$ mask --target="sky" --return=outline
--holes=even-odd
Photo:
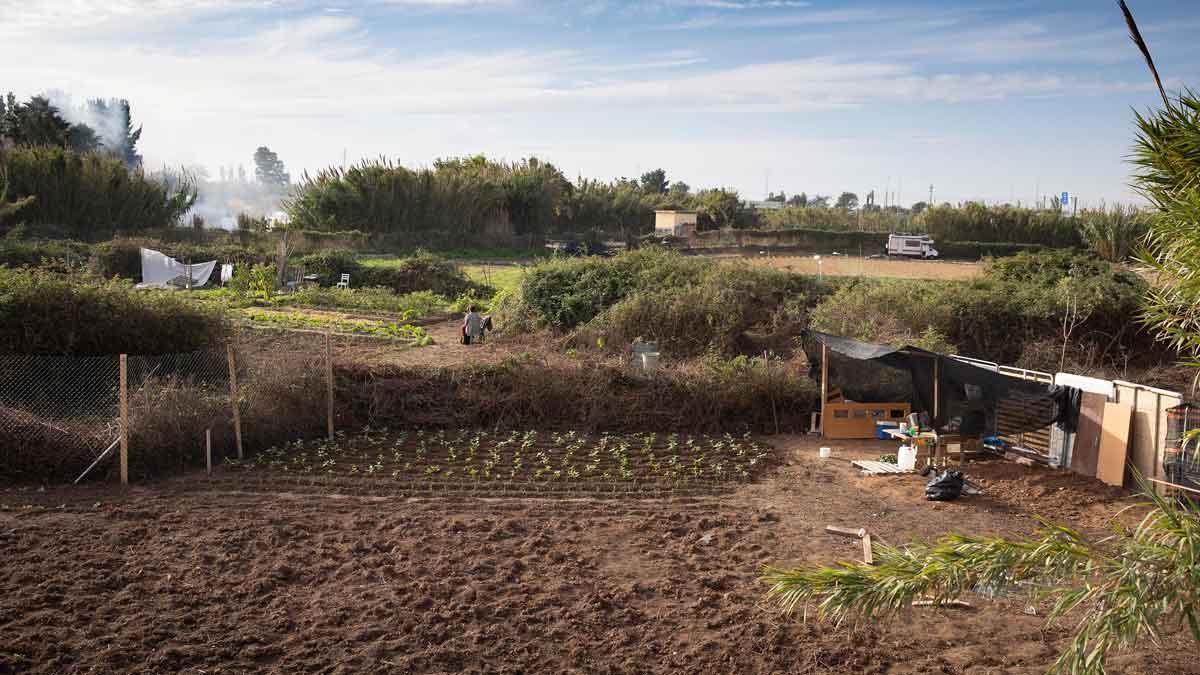
[[[436,158],[480,153],[507,161],[533,156],[555,163],[571,179],[633,177],[657,167],[694,187],[732,187],[751,200],[775,192],[835,195],[846,190],[907,204],[933,196],[936,201],[1032,202],[1037,196],[1069,191],[1084,205],[1136,200],[1126,159],[1133,141],[1133,110],[1148,110],[1159,100],[1141,56],[1129,40],[1118,6],[1109,0],[948,2],[892,0],[574,0],[0,0],[0,89],[24,97],[55,89],[78,97],[126,97],[144,131],[140,146],[149,166],[203,165],[215,176],[219,166],[251,165],[256,146],[275,150],[295,177],[327,166],[384,156],[410,166],[430,165]],[[1200,1],[1128,0],[1169,89],[1200,85]]]

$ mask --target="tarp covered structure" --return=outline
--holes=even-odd
[[[895,347],[864,342],[808,329],[803,335],[811,343],[824,346],[829,352],[854,361],[867,362],[907,373],[911,382],[911,400],[915,410],[922,410],[929,413],[936,427],[942,427],[954,417],[961,417],[963,411],[980,410],[988,413],[988,432],[994,427],[995,403],[1002,399],[1023,399],[1044,401],[1044,405],[1024,406],[1028,411],[1018,419],[1005,419],[1008,426],[1030,431],[1059,423],[1072,430],[1078,413],[1079,393],[1075,388],[1048,385],[1013,377],[945,355],[912,346]],[[809,359],[816,375],[820,366],[821,350],[809,350]]]
[[[216,261],[193,264],[182,263],[158,251],[141,248],[142,282],[138,287],[162,287],[199,288],[207,283],[216,266]]]

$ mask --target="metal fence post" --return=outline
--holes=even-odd
[[[128,392],[127,381],[127,354],[121,354],[119,360],[119,392],[120,414],[120,453],[119,457],[120,471],[120,479],[123,486],[128,485],[129,420]]]

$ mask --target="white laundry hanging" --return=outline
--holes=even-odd
[[[140,248],[143,281],[137,287],[166,287],[171,286],[197,288],[204,286],[208,281],[216,266],[216,261],[194,264],[182,263],[158,251]]]

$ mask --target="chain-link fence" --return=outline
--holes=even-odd
[[[73,357],[30,355],[7,355],[0,358],[0,437],[3,449],[3,460],[0,464],[0,477],[18,481],[73,480],[97,457],[119,440],[119,356]]]
[[[230,377],[234,363],[233,352],[222,349],[175,354],[144,356],[111,355],[90,357],[23,355],[0,355],[0,478],[20,482],[67,482],[116,474],[144,476],[205,462],[211,449],[218,457],[237,452],[234,393]]]

